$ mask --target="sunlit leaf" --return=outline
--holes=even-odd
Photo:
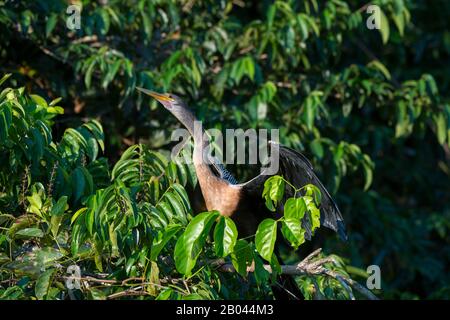
[[[215,251],[218,256],[224,257],[230,254],[233,250],[237,240],[238,234],[237,229],[234,223],[231,219],[227,217],[221,216],[215,227],[214,232]]]
[[[262,221],[259,225],[255,237],[255,245],[257,250],[260,254],[265,260],[270,261],[272,257],[273,252],[277,235],[277,221],[272,219],[268,218]]]

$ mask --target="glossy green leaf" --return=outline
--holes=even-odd
[[[202,250],[210,229],[215,220],[219,214],[218,212],[204,212],[194,217],[192,221],[188,225],[185,231],[178,240],[175,247],[174,255],[176,267],[179,272],[188,276],[196,263],[198,257]]]
[[[215,251],[217,256],[224,257],[230,254],[233,250],[237,240],[238,236],[238,232],[236,227],[234,223],[231,219],[227,217],[221,216],[215,227],[214,232]]]
[[[241,276],[246,277],[247,273],[247,269],[251,264],[253,260],[253,254],[251,245],[247,241],[243,239],[238,239],[231,255],[231,260],[233,265],[235,269]]]
[[[284,205],[284,215],[286,219],[293,219],[300,220],[304,217],[306,210],[306,204],[303,198],[289,198]]]
[[[304,238],[305,230],[301,228],[301,223],[298,219],[292,218],[287,218],[282,221],[282,228],[281,230],[283,235],[286,240],[288,240],[291,245],[294,249],[296,249],[302,244],[305,242],[305,236]]]
[[[278,202],[281,201],[284,195],[285,183],[282,177],[276,175],[271,177],[265,181],[264,185],[263,196],[266,201],[266,205],[271,211],[275,211],[275,208]]]
[[[265,260],[270,261],[272,257],[273,252],[277,236],[277,221],[273,220],[274,219],[267,218],[260,223],[256,232],[255,239],[255,244],[256,248],[259,253]]]

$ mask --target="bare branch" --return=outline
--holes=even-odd
[[[281,265],[281,274],[292,275],[292,276],[301,275],[315,276],[320,275],[325,275],[334,279],[337,280],[348,293],[351,299],[354,300],[355,298],[351,289],[353,288],[368,299],[373,300],[378,300],[378,298],[369,290],[357,282],[346,276],[337,272],[323,267],[327,263],[331,263],[335,264],[337,262],[331,257],[326,257],[321,259],[313,260],[316,257],[321,253],[321,247],[310,254],[302,261],[295,265]],[[211,262],[211,265],[216,266],[223,272],[237,272],[231,263],[227,263],[222,259]],[[272,269],[270,265],[264,265],[264,269],[271,273],[272,273]],[[247,272],[254,272],[254,265],[247,267]]]

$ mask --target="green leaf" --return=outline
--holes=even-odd
[[[204,300],[205,298],[200,295],[196,293],[190,293],[192,294],[185,295],[181,298],[184,300]]]
[[[83,207],[85,208],[82,208],[78,210],[73,215],[71,219],[71,224],[73,224],[76,219],[88,209],[89,208]]]
[[[169,192],[166,192],[164,198],[167,199],[167,200],[171,207],[173,212],[174,212],[177,219],[180,222],[184,225],[187,223],[187,219],[185,214],[184,205],[183,206],[182,200],[177,194]]]
[[[52,13],[48,19],[46,23],[46,25],[45,34],[47,38],[49,37],[56,25],[58,17],[58,15],[54,13]]]
[[[121,59],[117,59],[112,65],[113,66],[109,66],[108,71],[103,79],[102,83],[102,87],[105,89],[107,88],[109,84],[115,77],[122,63],[122,61]]]
[[[389,28],[389,22],[384,12],[380,9],[378,9],[380,13],[380,27],[379,31],[382,37],[383,44],[385,44],[388,42],[389,38],[390,29]]]
[[[109,238],[111,245],[111,256],[114,257],[118,257],[120,256],[119,251],[117,236],[118,232],[116,230],[114,225],[112,224],[110,224],[108,230]]]
[[[51,216],[59,216],[64,214],[67,204],[68,197],[66,196],[62,196],[52,208],[51,211]]]
[[[202,250],[210,229],[215,220],[219,215],[219,213],[215,211],[213,212],[206,212],[198,214],[188,225],[185,231],[176,243],[174,254],[176,269],[181,273],[188,276],[196,263],[198,257]]]
[[[63,217],[63,215],[55,215],[51,217],[50,225],[51,231],[54,237],[56,237],[58,233],[60,225],[62,221]]]
[[[299,246],[305,242],[305,236],[304,238],[305,231],[306,230],[302,229],[300,220],[293,218],[287,218],[282,220],[282,228],[281,230],[283,235],[285,239],[289,241],[292,247],[296,250]]]
[[[272,256],[276,240],[277,234],[277,221],[272,219],[268,218],[262,221],[259,225],[255,237],[255,243],[256,249],[263,258],[268,261],[271,261]]]
[[[154,299],[157,300],[169,300],[173,292],[173,289],[169,288],[167,288],[160,292],[160,294]]]
[[[100,26],[100,32],[102,35],[106,35],[108,33],[110,25],[110,19],[108,11],[102,9],[101,11],[100,9],[99,21],[101,21]]]
[[[42,201],[39,193],[34,191],[31,197],[27,197],[28,202],[30,203],[30,207],[28,209],[29,212],[32,212],[40,216],[42,216],[41,212],[42,206]]]
[[[41,265],[45,267],[46,267],[55,263],[54,262],[60,259],[64,256],[60,251],[54,248],[50,247],[45,247],[36,251],[36,261]]]
[[[434,117],[434,121],[436,126],[436,131],[438,139],[438,142],[442,145],[445,143],[447,135],[447,125],[445,115],[442,113],[440,113]]]
[[[308,96],[305,101],[304,106],[303,118],[306,123],[308,129],[311,131],[314,125],[314,120],[316,116],[316,111],[317,109],[316,104],[313,98],[314,97]]]
[[[372,183],[373,177],[373,173],[372,168],[368,165],[364,163],[363,162],[363,167],[365,178],[364,191],[367,191]]]
[[[272,28],[273,23],[276,12],[276,5],[272,4],[273,5],[270,5],[268,10],[267,13],[267,26],[269,30]]]
[[[173,210],[170,205],[166,202],[159,202],[156,208],[162,213],[163,213],[166,218],[166,219],[168,222],[172,222],[174,216],[173,214]]]
[[[324,150],[322,145],[320,139],[314,139],[310,144],[310,146],[311,150],[316,157],[320,159],[323,158],[324,154]]]
[[[192,210],[191,207],[188,195],[184,187],[179,184],[176,183],[171,186],[176,192],[179,197],[182,201],[186,213],[191,213]]]
[[[266,205],[269,210],[274,211],[277,203],[283,199],[285,188],[285,180],[280,176],[276,175],[271,177],[265,181],[264,186],[263,197],[266,201]]]
[[[239,274],[244,277],[247,275],[247,267],[250,266],[253,260],[253,257],[251,245],[244,239],[238,239],[231,255],[231,260],[234,267]]]
[[[233,250],[237,240],[238,234],[237,229],[234,223],[231,219],[227,217],[221,216],[218,222],[215,227],[214,233],[215,251],[217,256],[221,257],[225,257],[230,254]]]
[[[35,94],[31,94],[30,97],[36,104],[43,107],[47,107],[48,106],[46,100],[40,96]]]
[[[83,193],[90,194],[92,194],[94,191],[94,183],[93,178],[89,171],[84,167],[79,168],[81,169],[84,178],[85,184],[85,189]]]
[[[306,196],[308,196],[313,197],[314,201],[315,201],[316,205],[320,205],[322,197],[321,192],[319,188],[313,184],[308,184],[304,186],[304,188],[306,191]]]
[[[270,277],[270,273],[264,268],[264,263],[262,259],[256,254],[254,254],[253,257],[255,267],[254,271],[254,275],[256,280],[258,284],[265,284],[269,281]]]
[[[276,276],[279,274],[281,274],[282,270],[281,266],[276,255],[274,254],[273,253],[270,263],[272,270],[272,274],[271,272],[272,280],[273,278],[275,282],[276,280]]]
[[[391,79],[391,75],[387,68],[378,60],[372,60],[367,66],[370,68],[372,68],[381,72],[387,80],[389,80]]]
[[[7,141],[8,133],[9,129],[11,126],[12,120],[12,116],[11,109],[7,106],[5,106],[2,111],[0,108],[0,143],[2,143],[2,144]]]
[[[85,218],[85,224],[87,229],[89,233],[90,234],[92,235],[94,230],[93,227],[94,229],[95,216],[96,206],[93,206],[93,208],[89,208],[86,213]],[[95,201],[94,199],[93,201]]]
[[[48,292],[50,285],[51,278],[55,270],[54,269],[50,269],[41,274],[36,282],[35,288],[35,292],[37,299],[42,300],[44,299]]]
[[[62,97],[57,97],[59,98],[56,98],[49,103],[49,106],[54,106],[62,100]]]
[[[44,235],[43,231],[41,229],[37,228],[26,228],[17,232],[16,235],[21,237],[30,238],[34,237],[38,238],[42,238]]]
[[[73,201],[76,202],[81,198],[84,193],[85,188],[86,184],[85,177],[83,171],[80,167],[78,167],[72,172],[71,179],[73,191]]]
[[[231,68],[230,77],[230,78],[234,80],[236,84],[239,84],[241,80],[244,75],[247,75],[249,79],[253,81],[254,80],[255,72],[255,64],[253,58],[249,56],[246,56],[241,58],[234,62]]]
[[[151,40],[151,36],[153,28],[153,25],[149,17],[145,11],[143,10],[139,13],[141,13],[141,16],[143,24],[143,32],[144,30],[146,40],[149,41]]]
[[[293,219],[300,220],[304,217],[306,210],[307,209],[306,204],[303,198],[289,198],[284,205],[284,217],[287,219]]]
[[[162,231],[158,232],[158,234],[155,239],[154,239],[151,247],[151,251],[150,258],[152,261],[156,261],[158,257],[158,256],[161,251],[169,241],[172,238],[176,235],[181,228],[181,226],[179,225],[169,225]]]
[[[90,288],[88,289],[91,296],[92,300],[105,300],[107,299],[107,295],[102,291],[98,289],[92,287],[88,287]]]
[[[392,15],[392,18],[401,36],[403,37],[404,33],[405,23],[405,17],[402,11],[401,13]]]
[[[309,207],[309,210],[311,218],[311,231],[314,232],[316,228],[320,227],[320,211],[315,205]]]
[[[8,73],[4,75],[0,80],[0,86],[10,77],[11,77],[12,74],[10,73]]]
[[[300,13],[297,17],[297,23],[300,29],[300,32],[301,38],[303,41],[307,39],[308,37],[308,26],[305,17],[305,15],[301,14]]]
[[[84,80],[86,88],[89,89],[91,85],[92,76],[94,69],[96,63],[97,63],[96,59],[92,59],[89,64],[85,74]]]
[[[94,237],[93,249],[94,253],[94,261],[97,268],[100,272],[103,272],[102,255],[102,250],[100,241]],[[95,236],[97,236],[96,234]]]

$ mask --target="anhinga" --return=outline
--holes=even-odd
[[[265,181],[271,176],[264,172],[247,182],[238,184],[236,180],[220,163],[212,162],[208,163],[204,161],[208,143],[204,133],[200,130],[194,130],[195,116],[185,103],[177,95],[166,93],[162,94],[141,88],[137,88],[142,92],[156,99],[184,125],[194,139],[193,161],[206,208],[209,211],[216,210],[225,216],[230,217],[235,221],[240,236],[247,236],[254,235],[260,222],[273,214],[267,208],[262,197]],[[341,239],[346,239],[345,229],[342,216],[336,204],[316,175],[310,162],[301,153],[278,144],[272,144],[279,153],[279,174],[297,188],[310,184],[317,186],[321,190],[322,197],[320,205],[321,213],[321,225],[328,227],[338,233]],[[306,214],[301,224],[306,231],[305,238],[309,240],[311,236],[311,224]],[[294,196],[293,191],[286,187],[284,201]],[[283,202],[278,206],[283,207]]]

